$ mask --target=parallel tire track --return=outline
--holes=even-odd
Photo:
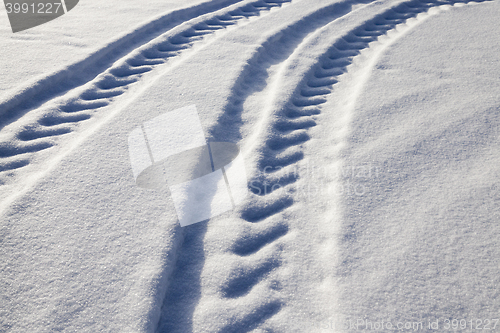
[[[44,102],[51,99],[87,82],[109,67],[115,61],[121,58],[132,50],[183,23],[201,16],[230,6],[244,0],[216,0],[214,1],[206,2],[186,8],[175,10],[152,21],[113,42],[82,60],[62,70],[52,74],[27,87],[21,89],[0,102],[0,115],[2,119],[0,126],[4,126],[6,121],[20,116]]]
[[[264,14],[274,8],[278,8],[292,0],[258,0],[246,3],[237,8],[231,7],[227,9],[218,11],[188,26],[171,36],[161,36],[128,54],[92,80],[74,92],[48,102],[36,110],[29,111],[30,117],[23,117],[9,126],[18,129],[3,135],[0,131],[0,176],[8,174],[8,178],[14,178],[16,169],[28,166],[33,159],[33,154],[59,144],[56,138],[75,131],[80,123],[93,117],[96,111],[109,105],[126,92],[129,87],[141,79],[144,74],[168,62],[170,58],[181,56],[185,51],[190,49],[198,42],[202,41],[209,35],[237,24],[241,21],[247,19],[251,20]],[[36,112],[36,116],[30,115]],[[22,118],[32,118],[27,120]]]
[[[294,204],[294,186],[299,178],[294,167],[305,156],[301,145],[310,139],[308,129],[317,125],[313,116],[322,113],[321,106],[327,102],[328,95],[333,91],[335,84],[341,80],[340,76],[348,71],[348,67],[363,49],[369,48],[371,43],[377,41],[379,37],[387,35],[399,25],[403,24],[434,7],[441,6],[448,6],[487,1],[412,0],[400,4],[366,22],[338,39],[314,67],[309,71],[282,110],[271,123],[273,135],[268,138],[260,152],[261,157],[258,162],[260,170],[267,166],[280,167],[281,171],[273,173],[261,173],[253,182],[257,181],[261,186],[251,186],[254,194],[252,202],[240,212],[243,219],[254,224],[246,234],[235,241],[231,248],[232,253],[241,257],[241,264],[220,287],[221,295],[229,300],[247,295],[257,285],[265,282],[269,273],[280,265],[277,254],[257,265],[245,266],[249,259],[255,255],[255,260],[261,255],[262,249],[274,243],[290,231],[290,225],[282,219],[273,219],[277,214],[285,211]],[[248,315],[224,327],[220,332],[244,332],[251,330],[243,325],[260,312],[261,316],[257,324],[261,323],[271,316],[279,312],[280,308],[285,305],[282,300],[273,300],[274,311],[268,315],[257,308],[250,311]],[[264,230],[258,224],[265,224]],[[254,321],[251,328],[255,328],[256,323]]]
[[[238,141],[237,127],[234,123],[243,111],[243,104],[247,98],[265,86],[269,68],[274,65],[279,65],[285,61],[308,35],[335,19],[350,13],[354,5],[362,4],[366,2],[349,0],[324,6],[303,17],[271,36],[261,44],[249,60],[234,84],[223,114],[215,127],[211,129],[209,134],[213,140]],[[200,243],[203,239],[207,243],[205,235],[208,227],[203,224],[188,227],[182,230],[183,243],[174,253],[179,254],[174,272],[168,280],[169,286],[164,299],[162,313],[157,332],[182,332],[194,330],[192,321],[185,316],[194,313],[194,304],[198,303],[201,288],[200,283],[201,277],[195,272],[202,271],[206,260]],[[276,255],[260,257],[264,247],[288,233],[288,225],[277,222],[269,228],[260,228],[262,232],[257,240],[253,238],[235,242],[231,251],[245,260],[249,265],[239,267],[228,267],[231,271],[223,284],[218,286],[214,292],[229,301],[247,296],[257,284],[267,277],[270,272],[281,266],[281,259]],[[217,323],[218,328],[213,327],[204,331],[223,332],[248,332],[279,312],[284,304],[280,299],[267,298],[251,307],[248,314],[242,317],[228,310],[226,314],[228,317]],[[254,211],[246,217],[248,221],[257,222],[293,204],[291,197],[287,197]],[[297,128],[307,128],[308,124],[296,123]],[[196,253],[196,257],[187,254]],[[228,131],[235,128],[234,132]],[[260,256],[254,256],[257,252]]]

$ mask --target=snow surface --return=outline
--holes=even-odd
[[[0,18],[0,204],[0,332],[325,332],[418,331],[423,332],[500,330],[499,126],[500,78],[500,7],[497,1],[465,2],[448,1],[220,0],[134,2],[113,0],[105,2],[83,1],[68,14],[36,28],[12,34],[2,7]],[[167,186],[150,191],[136,185],[129,155],[128,137],[138,126],[168,112],[195,104],[207,142],[237,142],[247,170],[249,195],[234,211],[182,228]],[[165,132],[181,130],[174,123]]]

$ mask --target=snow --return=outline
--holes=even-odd
[[[498,205],[498,110],[499,77],[497,32],[500,26],[491,13],[498,13],[498,5],[490,3],[449,10],[433,18],[394,43],[379,60],[354,111],[349,146],[344,155],[348,165],[377,165],[378,174],[365,182],[367,195],[347,199],[344,203],[346,238],[343,254],[345,264],[341,268],[346,293],[342,300],[344,314],[352,318],[362,318],[368,313],[373,321],[403,318],[426,323],[438,320],[443,330],[445,319],[491,319],[498,315],[499,258]],[[447,29],[440,28],[446,23]]]
[[[147,7],[135,1],[80,2],[71,12],[44,25],[13,35],[5,13],[0,14],[0,199],[0,332],[262,332],[447,331],[455,328],[468,333],[487,326],[499,330],[499,161],[500,23],[498,2],[409,1],[391,0],[367,2],[323,0],[260,1],[149,1]],[[166,147],[179,154],[192,141],[196,146],[221,142],[237,143],[240,153],[226,171],[230,180],[216,185],[238,184],[247,176],[248,194],[203,222],[183,226],[175,191],[162,183],[149,189],[136,185],[138,163],[129,155],[151,157],[131,137],[146,125],[154,129],[157,154],[171,155],[163,145],[185,135],[190,138]],[[168,114],[195,104],[198,118],[191,127]],[[203,205],[184,212],[194,215],[218,201],[206,188]],[[203,182],[188,165],[183,171]],[[167,119],[168,126],[161,126],[159,119]]]

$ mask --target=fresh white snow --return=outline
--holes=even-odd
[[[3,6],[0,12],[0,328],[0,332],[368,332],[500,331],[500,233],[499,198],[500,7],[497,1],[429,1],[247,0],[149,1],[145,3],[112,0],[105,2],[81,1],[71,12],[46,24],[13,35]],[[189,130],[196,147],[209,141],[238,143],[250,192],[235,209],[181,228],[174,192],[165,185],[150,190],[137,185],[129,136],[146,125],[154,129],[157,147]],[[169,113],[195,104],[201,128],[177,125]],[[203,198],[208,207],[214,207],[217,197]],[[159,119],[172,119],[170,126],[160,126]],[[244,175],[231,172],[229,183]]]

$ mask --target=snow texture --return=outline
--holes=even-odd
[[[500,8],[498,1],[434,0],[231,0],[149,1],[111,0],[105,2],[81,1],[71,11],[47,23],[13,34],[3,6],[0,14],[0,332],[237,332],[428,332],[500,330],[500,132]],[[156,170],[150,168],[162,160],[169,162]],[[190,150],[175,162],[168,159]]]

